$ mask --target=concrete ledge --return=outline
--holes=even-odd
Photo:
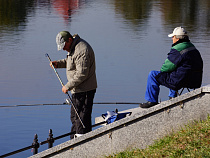
[[[130,148],[144,148],[147,146],[152,144],[154,140],[158,139],[167,134],[178,129],[184,125],[191,122],[195,120],[201,120],[205,119],[210,112],[210,85],[205,86],[175,98],[161,103],[153,107],[146,109],[137,108],[126,110],[127,111],[133,111],[132,115],[118,121],[102,127],[95,130],[73,140],[70,140],[61,144],[30,157],[30,158],[51,157],[60,157],[64,158],[75,157],[80,158],[89,157],[87,158],[103,157],[103,155],[109,155],[118,152],[123,151]]]

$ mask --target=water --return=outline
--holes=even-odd
[[[90,43],[95,52],[96,59],[98,87],[94,102],[145,102],[144,98],[147,76],[150,70],[159,70],[169,51],[172,41],[167,35],[172,32],[175,27],[180,26],[185,26],[190,35],[190,39],[200,51],[204,61],[204,66],[203,85],[209,84],[210,74],[209,64],[210,54],[209,36],[210,32],[209,12],[210,2],[207,0],[188,0],[184,1],[178,0],[176,2],[172,0],[143,0],[139,1],[117,0],[98,1],[88,0],[55,0],[41,1],[29,0],[25,1],[21,0],[0,0],[0,72],[1,76],[0,81],[0,106],[9,106],[23,104],[48,104],[63,103],[67,96],[61,92],[61,86],[54,72],[49,66],[49,61],[45,56],[45,52],[49,54],[52,60],[63,59],[67,53],[63,51],[57,52],[55,37],[59,31],[66,30],[70,31],[72,34],[77,33],[83,38]],[[53,129],[54,137],[69,132],[71,127],[70,118],[70,107],[66,105],[57,106],[53,105],[51,106],[45,106],[0,108],[0,155],[31,145],[34,136],[37,132],[39,142],[46,140],[49,129]],[[113,110],[117,108],[121,110],[137,107],[137,105],[99,105],[95,104],[93,111],[93,124],[94,118],[109,110]],[[168,90],[161,86],[160,100],[167,100]],[[10,157],[28,157],[33,153],[29,150]],[[64,83],[66,82],[65,70],[57,70]],[[67,137],[55,142],[55,145],[70,139]],[[44,145],[39,148],[40,151],[47,149],[47,145]]]

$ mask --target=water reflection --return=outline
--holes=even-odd
[[[34,10],[34,0],[29,0],[25,1],[19,0],[1,0],[0,3],[0,25],[5,29],[12,30],[16,31],[20,29],[18,27],[22,24],[27,22],[27,18],[26,18],[28,14]],[[0,32],[3,31],[1,28]]]
[[[178,1],[170,0],[159,0],[158,2],[157,0],[158,7],[162,13],[162,17],[163,23],[166,27],[167,32],[168,32],[175,26],[173,25],[179,26],[177,25],[185,26],[194,38],[195,37],[196,37],[198,33],[202,33],[202,35],[209,35],[210,27],[210,23],[209,19],[210,11],[209,9],[210,5],[210,1],[206,0],[205,1],[199,0],[192,0],[188,1],[176,0]]]
[[[0,81],[0,105],[34,104],[41,103],[63,103],[65,97],[60,90],[60,86],[54,73],[50,68],[48,61],[43,54],[49,53],[53,59],[59,59],[67,54],[62,52],[57,52],[55,41],[56,34],[63,29],[78,33],[89,42],[94,49],[96,55],[97,71],[97,75],[99,86],[96,96],[96,102],[105,102],[126,101],[139,102],[144,101],[144,97],[147,75],[150,70],[155,69],[159,69],[169,50],[171,45],[171,40],[166,36],[176,27],[182,25],[187,29],[193,42],[200,51],[204,59],[204,84],[209,83],[210,75],[209,63],[210,57],[210,50],[209,39],[210,31],[209,10],[210,4],[210,0],[175,0],[135,0],[131,1],[127,0],[99,0],[97,1],[91,0],[0,0],[0,72],[1,76]],[[41,136],[40,141],[45,139],[45,134],[50,128],[63,134],[69,130],[70,126],[68,107],[63,108],[59,107],[41,107],[32,109],[25,107],[26,108],[0,110],[1,121],[0,148],[0,155],[3,151],[8,152],[15,149],[20,144],[26,146],[30,143],[32,135],[38,131]],[[94,106],[93,118],[103,113],[107,110],[131,108],[131,105],[127,106],[104,106]],[[10,146],[15,142],[7,143],[11,136],[15,137],[14,129],[16,129],[17,135],[24,138],[27,134],[27,139],[19,139],[12,149]],[[60,76],[65,81],[65,71],[59,71]],[[162,94],[166,99],[168,91]],[[27,152],[27,157],[31,154]]]
[[[152,7],[152,1],[144,0],[139,1],[121,0],[116,0],[112,2],[115,7],[115,13],[118,14],[122,15],[122,16],[126,21],[132,23],[130,24],[136,27],[137,27],[141,26],[147,22],[150,16]]]
[[[72,14],[74,14],[79,7],[81,3],[82,4],[81,0],[52,0],[53,7],[55,8],[58,13],[59,14],[61,15],[67,24],[71,22],[71,18]]]
[[[12,42],[9,41],[12,41],[8,39],[14,39],[14,36],[19,36],[22,32],[19,31],[24,31],[26,26],[27,20],[27,16],[29,12],[33,11],[34,10],[30,8],[33,8],[33,0],[24,1],[20,0],[9,0],[11,1],[5,0],[1,0],[0,3],[0,44],[1,42],[0,50],[4,48],[1,47],[4,45],[8,45],[6,46],[12,45]],[[18,44],[18,42],[20,38],[18,38],[17,42]]]
[[[150,17],[153,7],[155,7],[161,11],[161,14],[163,25],[166,26],[167,32],[170,32],[174,25],[181,25],[187,27],[190,32],[196,32],[198,28],[202,25],[202,32],[205,31],[205,33],[209,35],[210,25],[209,17],[210,13],[209,6],[210,8],[210,1],[206,0],[192,0],[188,1],[178,0],[143,0],[139,1],[119,0],[109,1],[110,4],[114,6],[115,12],[116,15],[120,15],[135,28],[140,27],[146,24]],[[89,1],[81,0],[46,0],[48,1],[40,0],[39,1],[33,0],[29,0],[25,1],[21,0],[0,0],[0,24],[1,28],[0,33],[6,30],[14,31],[23,30],[27,23],[27,19],[28,15],[35,11],[35,6],[46,8],[50,8],[52,7],[56,9],[57,13],[63,17],[66,23],[70,23],[72,14],[74,14],[80,7],[86,3],[89,3]]]

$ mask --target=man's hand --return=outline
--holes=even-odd
[[[56,61],[52,61],[51,63],[50,61],[50,65],[53,69],[53,65],[55,69],[56,67],[57,69],[57,62]]]
[[[62,88],[62,92],[66,94],[68,91],[64,85]]]

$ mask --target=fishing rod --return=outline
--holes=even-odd
[[[66,93],[69,99],[66,100],[69,105],[73,105],[71,106],[73,107],[75,112],[79,119],[84,129],[85,127],[76,109],[74,105],[71,97],[70,96],[68,92]],[[58,73],[53,64],[51,64],[54,71],[60,82],[63,87],[64,85]],[[45,56],[50,60],[48,61],[52,62],[48,54],[46,53]]]
[[[51,103],[45,104],[26,104],[12,105],[3,105],[1,106],[0,104],[0,108],[4,108],[9,107],[9,108],[14,107],[25,107],[30,106],[28,107],[33,106],[47,106],[62,105],[69,105],[69,104],[65,102],[63,103],[55,103],[49,104]],[[124,105],[128,104],[126,105],[130,104],[135,105],[135,104],[139,105],[141,103],[127,102],[96,102],[92,104],[104,104],[109,105],[113,104],[111,105],[116,104],[121,105],[126,104]]]
[[[92,104],[131,104],[136,105],[134,104],[139,104],[141,103],[131,102],[96,102]]]
[[[0,108],[4,108],[9,107],[9,108],[14,107],[26,107],[30,106],[28,107],[33,106],[46,106],[59,105],[68,105],[65,103],[62,104],[60,103],[56,104],[26,104],[12,105],[3,105],[1,106],[0,104]]]

